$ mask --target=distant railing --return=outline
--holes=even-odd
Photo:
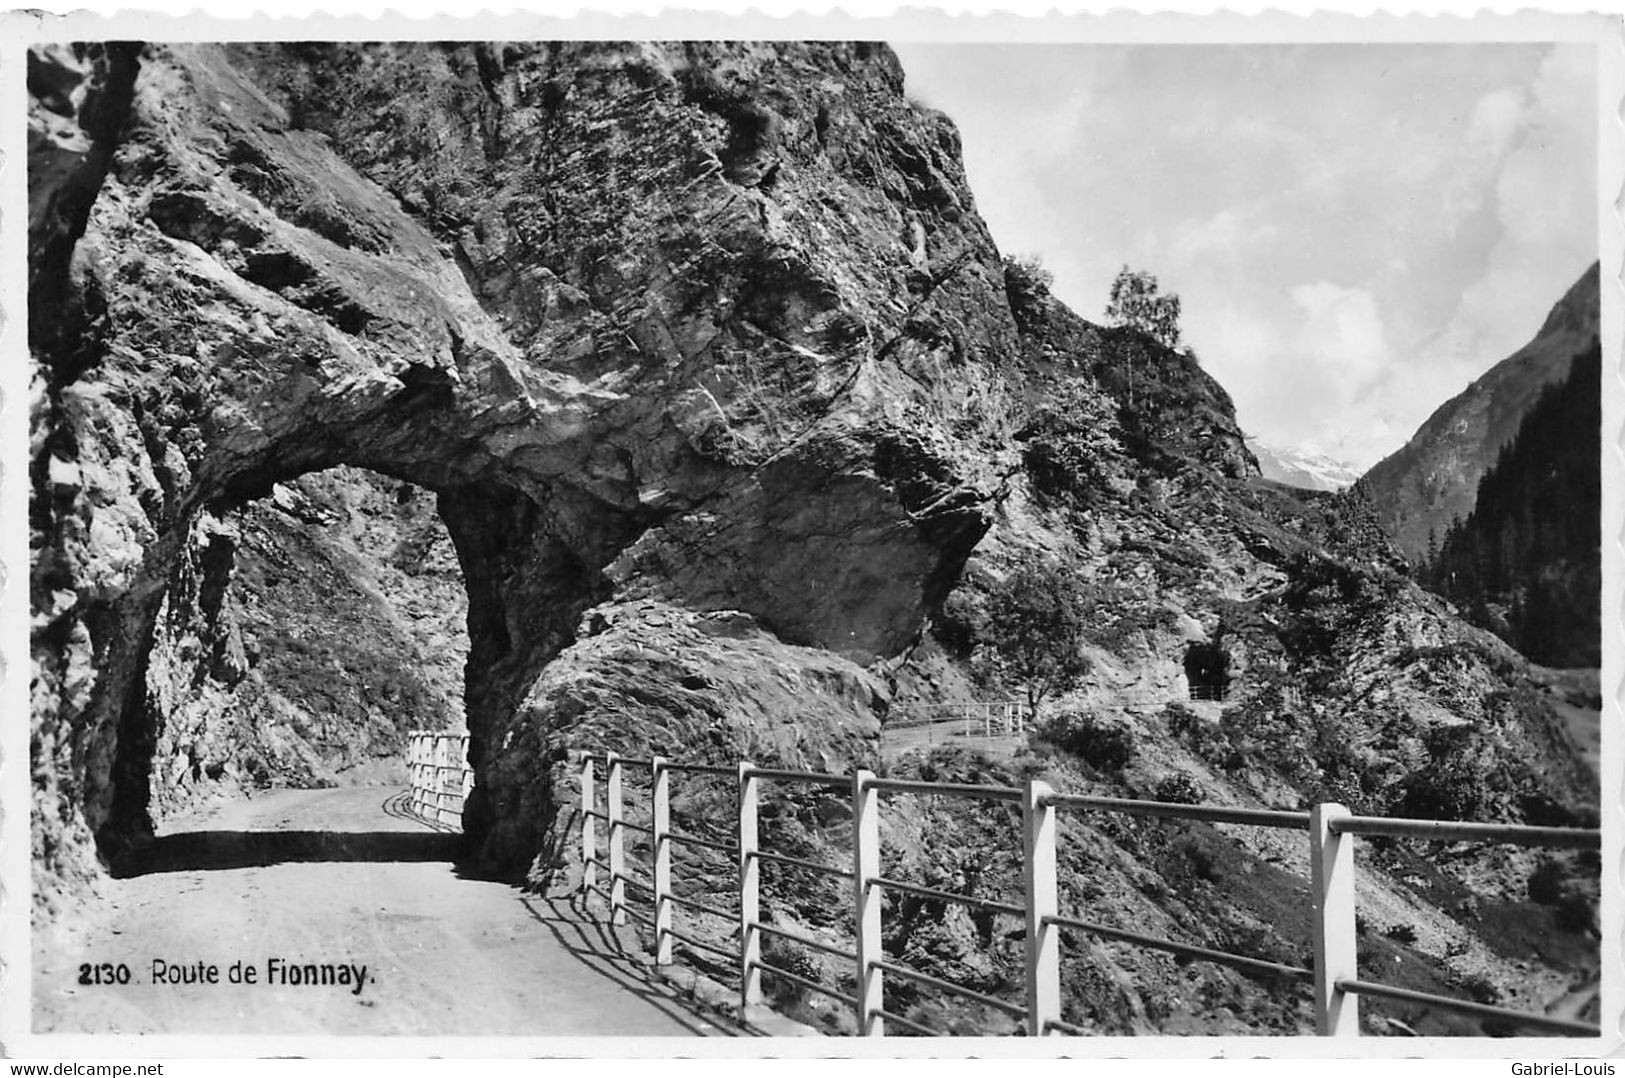
[[[460,827],[465,801],[474,784],[474,772],[467,762],[469,736],[466,732],[414,731],[409,735],[408,762],[411,790],[410,803],[413,813],[436,824]]]
[[[1312,984],[1317,1032],[1324,1036],[1358,1037],[1358,996],[1403,1000],[1561,1034],[1600,1037],[1599,1026],[1360,980],[1357,969],[1354,836],[1360,834],[1447,841],[1482,841],[1546,847],[1599,849],[1599,830],[1362,817],[1337,804],[1319,804],[1306,813],[1057,794],[1043,781],[1031,780],[1021,788],[883,779],[864,769],[849,776],[757,767],[745,761],[732,768],[623,758],[614,753],[580,753],[582,892],[605,899],[613,925],[636,919],[653,932],[657,965],[672,963],[674,941],[721,958],[739,972],[741,1013],[761,1004],[764,973],[852,1006],[860,1034],[883,1035],[888,1022],[931,1036],[938,1032],[885,1008],[884,985],[888,974],[960,995],[1017,1018],[1029,1035],[1088,1033],[1063,1019],[1060,974],[1061,930],[1070,930],[1230,967]],[[1313,967],[1305,968],[1168,940],[1063,914],[1057,901],[1056,812],[1102,812],[1305,831],[1309,842],[1313,904]],[[887,878],[880,874],[879,794],[906,793],[1009,802],[1021,806],[1023,892],[1020,903],[988,900]],[[889,960],[881,947],[881,897],[888,889],[1025,919],[1025,999],[1020,1003],[979,993]],[[851,870],[761,849],[758,839],[758,798],[762,781],[797,783],[851,791]],[[759,872],[763,862],[807,870],[851,881],[850,949],[761,921]],[[673,774],[708,775],[738,782],[732,843],[673,831],[669,788]],[[730,910],[673,894],[672,844],[728,853],[737,865],[737,901]],[[855,993],[849,994],[762,959],[764,932],[853,962]],[[679,907],[736,922],[737,949],[708,942],[676,927],[674,914]],[[649,827],[626,819],[624,772],[631,767],[650,774]],[[650,838],[652,887],[627,873],[625,831],[643,832]],[[628,903],[627,884],[649,895],[650,915]],[[594,772],[598,762],[606,766],[602,810]],[[599,853],[597,823],[606,824],[604,854]]]
[[[1023,737],[1027,731],[1023,706],[1015,701],[962,701],[958,702],[907,706],[898,709],[898,714],[885,723],[883,730],[893,731],[952,723],[953,730],[967,737]]]

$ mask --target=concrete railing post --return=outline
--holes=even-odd
[[[653,875],[656,965],[671,965],[673,942],[671,935],[672,927],[670,818],[669,801],[670,773],[664,757],[654,756],[651,762],[652,790],[652,833]]]
[[[1051,1031],[1050,1022],[1061,1019],[1060,976],[1060,930],[1058,925],[1045,922],[1058,914],[1055,808],[1047,802],[1053,791],[1047,783],[1029,779],[1023,797],[1024,862],[1026,929],[1027,1032],[1029,1036],[1044,1036]]]
[[[1314,805],[1310,818],[1311,864],[1313,899],[1313,938],[1317,1034],[1324,1036],[1356,1037],[1359,1033],[1357,997],[1337,988],[1338,980],[1357,979],[1357,953],[1354,836],[1334,833],[1332,821],[1352,815],[1346,807],[1331,802]]]
[[[607,835],[610,905],[610,924],[617,925],[625,923],[625,869],[622,785],[623,777],[623,765],[618,753],[610,752],[606,754],[607,762],[606,794],[607,798]]]
[[[748,760],[738,764],[738,865],[739,875],[741,1015],[761,1001],[761,948],[759,922],[759,892],[758,823],[757,808],[759,780],[754,774],[754,767]]]
[[[859,1035],[884,1036],[883,999],[883,972],[877,964],[883,960],[881,933],[882,889],[874,883],[880,872],[879,795],[873,784],[874,774],[859,768],[853,774],[853,865],[856,960],[856,1016]]]
[[[581,784],[581,811],[580,815],[582,871],[581,890],[584,902],[590,900],[591,890],[596,884],[597,866],[595,819],[591,813],[595,810],[596,802],[593,759],[584,752],[581,758],[580,780]]]

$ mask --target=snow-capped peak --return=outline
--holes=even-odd
[[[1265,478],[1300,488],[1331,491],[1345,488],[1353,484],[1361,475],[1359,470],[1312,447],[1278,447],[1257,439],[1248,439],[1248,444],[1258,460],[1262,474]]]

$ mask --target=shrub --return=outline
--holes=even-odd
[[[1171,735],[1197,756],[1209,762],[1225,765],[1232,755],[1232,745],[1218,723],[1209,722],[1184,705],[1177,703],[1170,703],[1164,707],[1163,715]]]
[[[1410,925],[1401,923],[1390,926],[1384,933],[1388,938],[1396,942],[1407,945],[1414,944],[1417,940],[1418,936],[1414,927]]]
[[[1199,731],[1209,725],[1189,708],[1177,702],[1172,702],[1164,706],[1162,714],[1171,734],[1182,741],[1188,742],[1197,736]]]
[[[1014,436],[1022,446],[1023,465],[1037,494],[1047,501],[1086,507],[1104,486],[1106,471],[1102,465],[1120,452],[1116,409],[1111,399],[1080,379],[1064,384],[1034,412],[1032,419]]]
[[[1171,852],[1183,863],[1185,871],[1191,878],[1207,881],[1217,880],[1219,874],[1218,869],[1219,857],[1209,843],[1191,832],[1176,837],[1170,845]]]
[[[1077,757],[1097,771],[1115,774],[1120,773],[1133,757],[1135,751],[1133,733],[1126,723],[1108,721],[1083,712],[1061,712],[1045,723],[1040,732],[1040,736]]]
[[[821,970],[818,963],[803,945],[763,932],[762,960],[767,964],[815,982],[821,981]],[[763,988],[776,1006],[783,1008],[805,1001],[807,989],[785,978],[773,975],[772,971],[764,971]]]
[[[1590,931],[1595,925],[1595,912],[1591,902],[1587,896],[1578,892],[1568,892],[1556,904],[1556,923],[1561,930],[1574,933]]]
[[[1188,773],[1180,771],[1163,777],[1157,784],[1153,792],[1153,800],[1182,804],[1197,804],[1201,799],[1201,789]]]
[[[1556,905],[1564,896],[1563,884],[1565,875],[1562,865],[1553,858],[1543,857],[1528,879],[1527,892],[1530,900],[1543,905]]]
[[[1009,304],[1018,324],[1025,326],[1041,321],[1047,312],[1053,275],[1042,263],[1037,255],[1005,257],[1004,262],[1004,285]]]
[[[1476,1002],[1487,1004],[1498,1004],[1501,999],[1501,991],[1487,976],[1478,973],[1464,975],[1459,982],[1458,987],[1465,997]]]

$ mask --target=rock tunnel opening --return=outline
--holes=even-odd
[[[1196,643],[1187,648],[1183,662],[1190,698],[1194,700],[1222,701],[1227,698],[1232,678],[1230,654],[1222,645],[1215,643]]]
[[[468,191],[508,191],[500,171],[474,170],[461,142],[383,154],[356,133],[398,109],[367,106],[315,141],[274,103],[312,60],[295,50],[145,48],[102,74],[97,56],[64,51],[51,61],[90,97],[54,102],[50,137],[29,149],[43,261],[31,279],[30,313],[85,308],[66,335],[30,319],[46,381],[30,518],[43,555],[36,577],[35,807],[46,874],[69,880],[144,838],[193,783],[276,780],[275,756],[217,753],[201,716],[235,700],[278,627],[268,623],[257,653],[223,626],[244,538],[232,515],[334,466],[361,467],[432,492],[462,569],[469,641],[462,694],[477,785],[464,816],[474,860],[499,872],[525,868],[550,839],[569,747],[631,742],[834,767],[867,759],[889,696],[875,665],[908,649],[991,523],[996,474],[912,369],[960,340],[903,334],[874,296],[908,297],[910,276],[895,264],[893,204],[912,183],[907,173],[849,178],[875,220],[854,231],[809,220],[785,258],[777,224],[746,210],[735,181],[708,178],[718,153],[738,153],[740,170],[805,124],[843,130],[773,99],[773,113],[740,113],[744,141],[718,140],[714,112],[671,101],[655,123],[620,124],[619,93],[638,86],[656,49],[561,51],[554,46],[502,54],[525,136],[585,138],[595,164],[522,169],[523,190],[474,198],[484,248],[466,251],[444,215],[399,196],[397,165]],[[940,281],[955,310],[1001,309],[997,253],[971,218],[943,211],[944,241],[987,269]],[[699,183],[682,240],[739,254],[674,280],[663,223],[676,181]],[[889,54],[836,52],[842,80],[896,98],[897,122],[916,130]],[[472,95],[412,97],[434,123],[457,131],[492,99],[471,84]],[[555,101],[528,73],[578,68],[606,89]],[[558,197],[556,236],[497,226],[511,210]],[[967,336],[996,344],[979,365],[1017,343],[997,316]],[[744,51],[735,85],[749,87],[779,62]],[[408,48],[401,71],[441,71],[447,53]],[[836,175],[800,170],[801,186],[822,192]],[[604,181],[626,168],[648,182]],[[776,163],[781,186],[802,166]],[[757,373],[785,372],[762,392]],[[825,234],[842,241],[812,258]]]
[[[528,814],[516,825],[511,806],[479,785],[497,757],[495,739],[545,666],[573,641],[582,613],[604,596],[603,556],[626,542],[628,521],[598,500],[564,488],[515,484],[499,474],[457,474],[394,454],[336,454],[318,445],[314,454],[287,453],[275,467],[244,471],[153,546],[147,586],[101,612],[107,637],[122,649],[98,681],[99,709],[91,713],[83,804],[99,853],[115,874],[151,855],[157,822],[183,812],[207,790],[248,793],[257,788],[407,784],[409,734],[415,729],[466,729],[468,764],[478,777],[465,811],[464,867],[477,868],[486,860],[479,843],[494,826],[506,829],[501,855],[513,861],[540,825]],[[422,459],[446,460],[445,446],[429,445]]]
[[[468,657],[467,596],[456,551],[430,490],[357,467],[339,466],[275,483],[266,496],[197,521],[177,561],[151,634],[137,727],[121,750],[134,770],[148,754],[148,811],[158,818],[183,810],[203,791],[405,784],[407,739],[412,730],[465,727],[464,670]]]

